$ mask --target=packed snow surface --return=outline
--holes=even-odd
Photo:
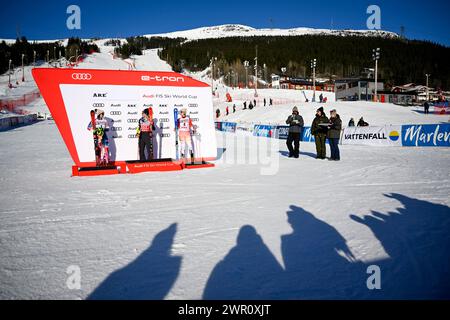
[[[88,177],[70,177],[72,161],[54,122],[49,120],[0,133],[0,299],[51,299],[323,299],[450,298],[450,177],[448,148],[416,148],[341,146],[341,162],[317,160],[313,143],[302,143],[300,159],[289,159],[284,141],[254,137],[242,132],[236,134],[216,132],[219,153],[215,168],[123,175]],[[435,123],[447,121],[446,117],[426,116],[416,109],[362,102],[328,102],[324,108],[336,107],[343,118],[364,116],[370,124]],[[232,121],[283,123],[295,103],[308,123],[318,104],[297,102],[300,92],[281,90],[260,90],[258,98],[269,97],[283,102],[270,107],[257,106],[254,110],[240,110],[225,119]],[[128,64],[103,51],[86,59],[80,67],[125,69]],[[135,65],[142,69],[165,70],[170,67],[158,58],[154,50],[136,58]],[[252,91],[220,87],[214,100],[215,106],[225,110],[224,95],[228,90],[239,104],[252,96]],[[368,290],[368,279],[379,268],[382,289]],[[40,99],[26,108],[45,111],[45,103]]]

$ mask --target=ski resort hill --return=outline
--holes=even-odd
[[[269,28],[257,29],[249,26],[238,24],[226,24],[217,26],[203,27],[188,30],[156,34],[148,34],[144,37],[157,37],[180,38],[185,38],[190,41],[193,40],[218,38],[235,37],[273,36],[290,36],[313,35],[318,35],[359,36],[370,36],[390,38],[395,38],[399,37],[396,33],[379,30],[339,30],[323,29],[307,28],[303,27],[287,29]]]
[[[335,108],[340,115],[345,125],[352,117],[357,121],[361,116],[371,125],[407,124],[409,123],[422,124],[448,122],[448,116],[430,114],[425,116],[421,107],[403,107],[388,103],[358,102],[336,102],[334,93],[316,91],[316,102],[321,92],[327,99],[327,103],[312,103],[313,91],[307,90],[258,89],[258,97],[254,96],[254,89],[237,89],[225,86],[222,79],[213,83],[217,93],[213,96],[214,112],[219,108],[221,115],[217,120],[251,124],[284,124],[285,119],[290,113],[293,106],[297,106],[306,123],[311,123],[317,108],[321,106],[327,111]],[[105,40],[97,40],[100,52],[87,55],[85,59],[77,65],[75,69],[141,70],[160,71],[172,71],[171,66],[158,56],[158,49],[143,50],[143,55],[136,55],[124,60],[114,56],[114,47],[104,45]],[[22,74],[21,68],[16,68],[12,74],[13,89],[8,88],[8,74],[0,75],[0,100],[19,99],[27,94],[36,93],[38,89],[31,75],[32,66],[25,66],[25,82],[21,82]],[[22,107],[21,110],[33,113],[50,113],[41,98]],[[186,75],[190,76],[211,85],[211,80],[208,67],[204,72],[192,72],[186,71]],[[243,110],[243,102],[249,103],[257,100],[257,106],[252,110]],[[233,98],[232,102],[226,102],[227,92]],[[39,67],[53,67],[48,64],[43,64]],[[273,100],[273,105],[269,106],[269,99]],[[236,112],[233,114],[233,105],[236,105]],[[264,107],[263,99],[266,99],[266,107]],[[230,114],[226,116],[227,106]],[[15,84],[16,80],[19,84]]]
[[[346,29],[342,30],[332,29],[322,29],[302,27],[285,29],[275,28],[265,28],[259,29],[240,24],[225,24],[221,25],[202,27],[180,31],[169,32],[156,34],[147,34],[142,36],[147,37],[184,38],[189,41],[195,40],[216,38],[239,37],[270,36],[290,36],[313,35],[362,36],[392,38],[399,38],[398,34],[389,31],[377,30],[358,30]],[[67,45],[67,39],[53,40],[32,40],[38,43],[52,43],[60,40],[63,45]],[[106,38],[93,41],[98,45],[103,45],[112,38]],[[17,40],[13,39],[0,39],[0,42],[4,41],[8,44],[12,44]],[[113,38],[121,41],[126,44],[126,38]],[[83,40],[88,41],[91,39],[84,39]]]
[[[141,70],[164,71],[172,71],[170,65],[160,59],[157,54],[157,49],[144,50],[143,55],[133,56],[125,60],[118,58],[114,55],[113,47],[107,46],[99,46],[101,52],[88,55],[73,68],[76,69],[95,69],[118,70]],[[22,82],[22,68],[15,68],[11,75],[12,88],[8,88],[9,75],[6,73],[0,76],[0,101],[4,104],[19,102],[30,95],[38,94],[38,88],[31,74],[32,66],[25,66],[24,71],[24,82]],[[49,114],[48,108],[42,98],[37,98],[24,105],[20,103],[17,109],[26,113],[34,113]],[[51,68],[56,66],[65,68],[68,67],[64,59],[50,63],[41,63],[36,67]]]

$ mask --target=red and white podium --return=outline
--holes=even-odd
[[[216,160],[217,154],[211,90],[209,85],[181,74],[170,72],[99,70],[82,69],[34,68],[32,74],[60,132],[74,163],[72,170],[73,176],[82,176],[133,173],[152,171],[170,171],[197,168],[212,167],[206,161]],[[194,159],[200,164],[190,165],[182,161],[172,160],[177,158],[174,109],[186,109],[197,130],[197,135],[193,136]],[[107,167],[96,167],[94,145],[92,131],[87,130],[91,120],[90,111],[101,109],[109,126],[108,137],[111,162]],[[138,141],[136,131],[143,109],[153,108],[155,127],[153,145],[154,152],[153,159],[160,159],[147,162],[138,162]]]

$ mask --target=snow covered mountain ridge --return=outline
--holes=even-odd
[[[396,38],[400,36],[394,32],[379,30],[345,30],[319,29],[302,27],[287,29],[280,29],[276,28],[272,29],[268,28],[257,29],[249,26],[238,24],[226,24],[224,25],[212,26],[172,32],[156,34],[146,34],[145,37],[185,38],[188,40],[194,40],[218,38],[235,37],[266,36],[290,36],[313,35],[357,36],[365,36],[389,38]],[[12,44],[17,40],[13,39],[0,39],[0,41],[4,41],[9,44]],[[61,40],[37,40],[38,43],[53,42],[59,41]],[[102,45],[103,43],[111,38],[100,39],[98,44]],[[63,39],[63,44],[67,45],[67,39]],[[82,39],[88,41],[90,39]],[[120,39],[124,41],[126,39]],[[31,42],[34,40],[28,40]]]
[[[249,26],[237,24],[226,24],[216,26],[204,27],[188,30],[157,34],[147,34],[146,37],[159,37],[178,38],[176,37],[186,38],[191,40],[232,37],[259,36],[290,36],[313,35],[317,35],[358,36],[377,36],[387,38],[395,38],[399,35],[393,32],[378,30],[344,30],[318,29],[302,27],[287,29],[272,29],[266,28],[260,29],[256,29]]]

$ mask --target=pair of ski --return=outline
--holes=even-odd
[[[94,110],[90,111],[91,120],[91,124],[93,132],[94,146],[95,155],[96,161],[96,166],[105,166],[109,165],[109,150],[108,146],[104,146],[102,143],[102,136],[99,136],[96,123],[96,115]],[[105,132],[102,134],[106,134]]]

